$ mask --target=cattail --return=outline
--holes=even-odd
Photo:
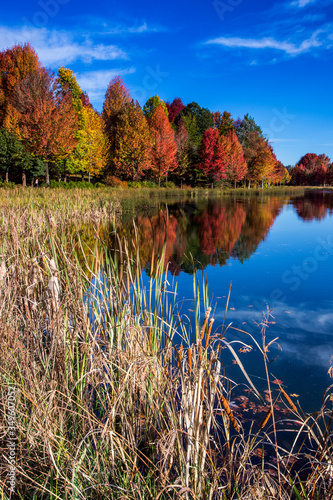
[[[207,349],[209,342],[209,340],[212,328],[214,321],[213,317],[210,321],[208,331],[206,338],[205,347],[205,349]]]
[[[189,373],[191,373],[192,365],[192,358],[191,347],[189,347],[188,350],[188,361],[189,369]]]
[[[289,396],[280,385],[280,390],[282,394],[289,404],[294,411],[297,412],[297,408]]]
[[[271,416],[273,411],[273,410],[272,406],[266,414],[260,425],[260,429],[263,429],[267,423]]]
[[[231,410],[227,400],[223,395],[221,395],[221,399],[223,407],[235,430],[239,433],[240,429],[236,420]]]
[[[204,336],[205,330],[208,320],[211,311],[211,307],[208,307],[206,311],[204,320],[203,325],[201,331],[200,338],[200,340],[201,342]]]
[[[177,368],[178,366],[179,368],[180,364],[182,358],[183,350],[183,346],[182,343],[179,349],[178,353]]]

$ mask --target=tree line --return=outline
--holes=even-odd
[[[34,49],[27,43],[0,52],[0,167],[3,180],[20,182],[24,185],[37,179],[45,179],[47,186],[51,179],[66,181],[70,177],[76,176],[101,181],[113,186],[127,182],[148,181],[166,185],[171,182],[177,185],[245,185],[249,187],[289,183],[298,184],[332,184],[332,165],[330,159],[324,155],[306,154],[294,168],[287,169],[277,158],[271,145],[253,118],[247,114],[241,119],[234,120],[229,112],[212,112],[195,102],[185,105],[179,97],[170,102],[165,102],[156,95],[150,98],[143,107],[131,98],[129,91],[119,76],[112,79],[107,88],[102,113],[98,113],[91,104],[87,95],[80,87],[71,69],[61,67],[56,75],[42,66]]]

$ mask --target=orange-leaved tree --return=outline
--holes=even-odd
[[[18,113],[13,104],[12,100],[15,87],[30,73],[41,69],[41,64],[36,53],[29,43],[22,45],[18,44],[7,50],[0,52],[0,126],[3,126],[13,132],[17,132],[17,127]]]
[[[160,187],[161,177],[168,177],[168,173],[173,171],[178,167],[177,156],[177,146],[175,141],[174,132],[162,106],[158,105],[149,120],[149,126],[152,140],[151,157],[152,169],[158,177],[158,182]]]
[[[12,99],[12,104],[18,112],[18,118],[19,134],[29,152],[41,158],[45,162],[46,170],[46,183],[49,184],[49,161],[54,161],[65,158],[75,147],[76,142],[73,136],[73,131],[77,126],[77,117],[73,108],[71,95],[60,87],[54,75],[49,73],[43,68],[39,68],[27,74],[14,88]]]
[[[236,183],[244,179],[247,173],[247,164],[244,158],[244,152],[235,132],[234,129],[230,129],[227,135],[221,135],[220,140],[224,149],[225,153],[225,161],[227,168],[227,174],[229,181],[233,182],[236,188]]]

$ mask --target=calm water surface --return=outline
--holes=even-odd
[[[229,287],[232,281],[232,290],[227,319],[235,327],[251,333],[257,340],[261,341],[260,329],[255,324],[262,322],[262,314],[269,307],[274,317],[267,331],[267,342],[278,336],[278,344],[270,348],[270,360],[276,359],[269,366],[270,372],[283,382],[289,393],[299,394],[302,407],[308,411],[318,409],[324,391],[333,380],[328,375],[333,349],[333,192],[324,191],[315,193],[310,192],[303,197],[278,197],[272,196],[242,197],[215,201],[191,202],[161,206],[154,213],[137,215],[136,224],[139,231],[141,263],[149,276],[149,262],[152,252],[158,253],[166,242],[166,260],[168,264],[169,282],[177,281],[179,301],[185,300],[181,311],[190,316],[193,296],[193,258],[197,269],[203,270],[208,280],[211,303],[215,310],[215,327],[217,331],[222,323]],[[238,354],[258,387],[264,388],[264,366],[257,348],[249,354]],[[250,338],[241,332],[230,329],[227,333],[227,340],[241,340],[254,345]],[[223,350],[223,361],[232,377],[239,377],[237,368]],[[129,237],[133,231],[130,221],[124,221],[122,231]]]

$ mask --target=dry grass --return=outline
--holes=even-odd
[[[288,451],[279,445],[279,433],[286,430],[285,422],[274,419],[277,400],[273,395],[268,372],[268,406],[266,416],[261,422],[244,427],[240,412],[235,412],[231,399],[237,387],[224,373],[222,347],[227,347],[235,358],[249,388],[260,403],[266,404],[263,396],[259,394],[234,349],[224,338],[227,324],[218,332],[214,331],[206,283],[195,282],[195,322],[191,333],[185,326],[178,314],[175,295],[168,285],[160,262],[152,262],[152,276],[147,289],[143,287],[135,245],[119,241],[116,253],[109,251],[105,229],[114,223],[119,207],[114,200],[88,200],[74,194],[73,205],[58,194],[37,204],[30,198],[23,203],[18,192],[13,198],[4,193],[0,201],[1,241],[0,286],[0,370],[1,390],[0,413],[0,492],[3,499],[10,498],[6,484],[8,470],[7,388],[16,386],[16,482],[14,499],[155,499],[182,498],[215,499],[332,498],[332,398],[330,388],[317,415],[304,415],[281,386],[281,392],[294,436],[293,444]],[[262,326],[263,370],[267,369],[265,330],[270,319],[265,316]],[[88,222],[92,228],[88,238],[82,234],[82,225]]]

